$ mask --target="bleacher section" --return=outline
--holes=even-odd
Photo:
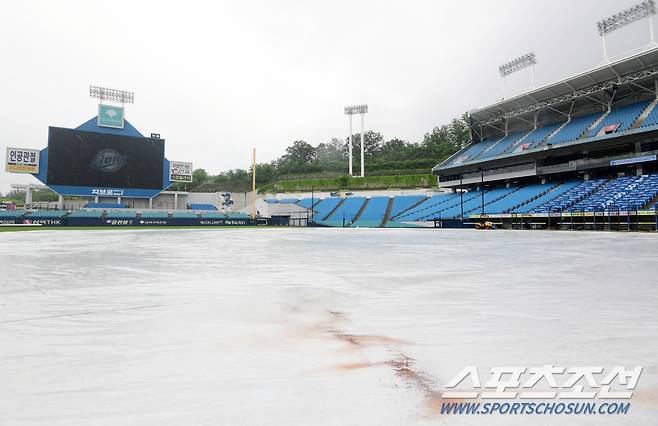
[[[644,109],[649,105],[650,101],[643,101],[620,107],[612,110],[589,134],[590,137],[596,137],[599,132],[606,126],[620,124],[616,131],[617,132],[628,130],[637,119]]]
[[[134,219],[135,217],[135,212],[133,211],[108,211],[106,214],[106,218],[111,219]]]
[[[214,205],[210,204],[196,203],[194,203],[189,205],[190,210],[197,210],[201,211],[202,210],[206,211],[211,210],[217,210],[217,209]]]
[[[573,119],[557,132],[557,133],[547,140],[546,145],[560,145],[576,141],[581,137],[588,127],[592,125],[603,113],[594,113]]]
[[[384,218],[390,197],[377,196],[369,199],[368,203],[358,219],[352,225],[352,227],[376,227],[380,226]]]
[[[102,216],[103,212],[99,210],[76,210],[71,212],[68,216],[68,217],[77,218],[99,218]]]
[[[18,218],[22,216],[26,213],[25,210],[0,210],[0,219]]]
[[[555,184],[533,184],[521,188],[508,194],[502,198],[489,204],[485,204],[485,209],[488,214],[495,214],[506,213],[512,210],[521,204],[538,197],[542,194],[554,188]]]
[[[581,182],[568,191],[560,195],[535,209],[534,211],[538,213],[552,213],[561,212],[574,205],[600,188],[607,181],[604,179],[593,179],[595,180],[583,181]]]
[[[61,218],[68,212],[65,210],[37,210],[30,213],[28,217],[39,218],[50,218],[52,219],[57,218]]]
[[[579,181],[569,181],[553,187],[550,191],[534,199],[530,199],[524,204],[513,210],[512,213],[529,213],[535,211],[539,207],[551,200],[569,191],[578,185],[579,185]]]
[[[366,199],[363,197],[349,197],[344,199],[340,206],[338,206],[330,216],[322,221],[329,224],[336,225],[345,223],[347,225],[353,222],[354,218],[361,208]]]
[[[513,152],[517,153],[536,148],[554,132],[561,126],[565,123],[559,122],[540,127],[539,127],[529,134],[523,141],[520,145],[514,148]]]
[[[318,202],[314,208],[313,207],[314,212],[315,220],[318,221],[323,219],[337,206],[340,201],[341,203],[341,198],[335,197],[325,198]]]
[[[476,158],[484,151],[492,146],[501,139],[486,139],[477,143],[473,143],[466,147],[464,151],[460,153],[449,163],[452,164],[458,164],[466,162],[471,161]]]
[[[403,195],[394,197],[393,204],[391,209],[390,216],[392,218],[400,214],[406,210],[411,208],[412,206],[416,205],[422,201],[429,199],[430,198],[425,196],[419,195]]]
[[[521,139],[529,133],[525,131],[511,134],[506,137],[502,139],[486,151],[485,151],[477,158],[480,159],[494,157],[500,155],[505,152],[514,145]]]
[[[658,194],[658,175],[650,175],[648,176],[630,176],[617,178],[608,182],[586,198],[570,207],[568,211],[597,211],[624,210],[622,211],[641,209]]]
[[[171,214],[172,219],[194,219],[199,218],[197,214],[193,212],[185,212],[175,211]]]
[[[127,205],[122,203],[102,203],[88,202],[85,207],[91,209],[114,209],[127,208]]]
[[[317,198],[305,198],[300,200],[296,203],[303,208],[309,209],[312,207],[313,203],[317,203],[321,199]]]
[[[153,211],[145,210],[140,213],[140,217],[144,219],[166,219],[169,217],[169,213],[165,211]]]
[[[514,153],[518,153],[539,148],[543,146],[559,146],[570,143],[580,139],[595,138],[604,127],[616,124],[621,124],[614,132],[622,132],[630,129],[640,115],[649,105],[651,101],[643,101],[614,108],[590,132],[584,133],[605,112],[598,112],[574,118],[553,135],[553,133],[565,123],[560,122],[544,125],[530,132],[524,131],[515,132],[501,139],[486,139],[469,145],[456,155],[444,165],[458,165],[464,163],[476,162]],[[658,124],[658,108],[654,108],[641,125],[641,127],[652,126]]]
[[[396,215],[391,215],[391,220],[398,221],[414,221],[418,220],[422,217],[440,210],[448,205],[453,206],[455,199],[457,203],[459,203],[460,197],[458,193],[448,193],[444,194],[439,194],[431,197],[422,203],[415,207],[403,212],[402,214]],[[466,201],[478,194],[469,193],[464,195],[464,200]]]

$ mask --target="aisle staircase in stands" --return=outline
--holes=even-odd
[[[321,219],[324,220],[328,220],[328,218],[332,216],[335,211],[338,210],[345,201],[347,199],[343,198],[336,204],[336,205],[326,216]]]
[[[384,217],[379,227],[385,227],[386,223],[388,222],[393,205],[394,201],[394,197],[390,197],[388,201]],[[421,202],[425,200],[424,199],[419,201]]]

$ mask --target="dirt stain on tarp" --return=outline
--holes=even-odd
[[[400,346],[410,343],[400,339],[377,335],[361,335],[346,333],[339,330],[338,323],[347,319],[344,314],[338,311],[329,311],[331,320],[319,328],[333,338],[341,341],[356,349],[375,346],[381,346],[393,353],[398,353],[393,359],[384,361],[346,363],[336,366],[335,370],[346,371],[351,371],[375,367],[389,367],[400,380],[408,386],[418,389],[424,395],[424,404],[430,416],[437,416],[441,414],[441,402],[463,402],[457,399],[443,399],[440,392],[436,391],[436,381],[432,376],[416,368],[414,359],[401,352]]]

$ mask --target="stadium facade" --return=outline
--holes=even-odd
[[[358,197],[311,199],[270,199],[269,203],[292,203],[313,209],[314,222],[327,226],[376,226],[380,227],[421,226],[455,227],[488,220],[501,227],[584,229],[655,229],[658,221],[658,49],[652,49],[468,113],[471,142],[431,170],[438,177],[439,192],[433,195],[407,195],[396,197]]]

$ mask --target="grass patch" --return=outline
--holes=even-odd
[[[360,190],[371,190],[397,188],[401,189],[424,188],[428,188],[436,186],[436,177],[430,174],[419,174],[417,175],[405,175],[383,176],[352,177],[346,176],[331,178],[299,179],[278,181],[259,188],[258,193],[279,192],[308,192],[312,190],[317,191]]]

